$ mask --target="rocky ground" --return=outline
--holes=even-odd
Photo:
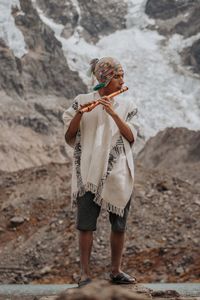
[[[1,171],[0,192],[1,205],[0,230],[1,249],[0,254],[0,282],[5,283],[71,283],[77,280],[79,273],[79,262],[74,212],[70,208],[70,190],[71,160],[66,156],[65,163],[50,163],[13,172]],[[148,168],[148,164],[145,165],[143,156],[146,152],[146,160],[155,146],[158,150],[159,140],[163,143],[162,134],[158,134],[144,150],[138,155],[136,171],[135,193],[133,203],[128,222],[127,238],[123,262],[123,266],[126,271],[135,275],[139,282],[200,282],[199,236],[200,224],[199,220],[200,192],[199,185],[193,183],[200,174],[195,172],[189,181],[184,177],[187,172],[176,173],[161,166],[156,168]],[[95,234],[94,248],[91,261],[93,278],[107,279],[110,263],[109,240],[109,225],[105,211],[100,218],[98,230]],[[186,129],[168,129],[163,134],[175,136],[180,140],[182,136],[191,136],[197,134]],[[164,147],[167,155],[169,155],[167,139],[164,146],[158,151],[157,156],[164,156]],[[182,169],[186,168],[183,162]],[[181,155],[179,163],[181,165]]]
[[[119,300],[123,299],[126,300],[146,300],[153,299],[162,300],[166,299],[171,300],[199,300],[199,297],[182,296],[177,292],[173,290],[159,291],[152,290],[145,287],[139,284],[133,285],[134,286],[129,285],[123,286],[124,285],[118,286],[112,285],[106,281],[100,280],[95,280],[89,285],[80,289],[76,288],[68,289],[60,294],[52,296],[33,296],[29,295],[25,296],[9,296],[8,300],[53,300],[106,300],[114,300],[112,299]],[[0,296],[0,300],[6,299]]]

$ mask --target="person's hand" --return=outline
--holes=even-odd
[[[100,104],[104,105],[103,106],[103,108],[109,115],[114,116],[116,114],[113,108],[113,106],[110,100],[111,99],[106,96],[105,96],[99,100]]]
[[[95,107],[96,106],[91,106],[91,105],[96,103],[96,101],[90,101],[92,102],[88,102],[82,105],[80,105],[80,109],[79,107],[78,112],[83,114],[84,112],[81,110],[84,108],[88,107],[88,108],[85,112],[89,112],[93,110]]]

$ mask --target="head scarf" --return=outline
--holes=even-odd
[[[114,76],[116,75],[119,69],[122,69],[122,67],[120,63],[115,59],[111,57],[104,57],[100,59],[96,58],[90,61],[91,69],[91,71],[97,79],[99,83],[92,89],[97,90],[98,90],[103,87],[106,87]]]

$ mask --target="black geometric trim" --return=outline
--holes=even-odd
[[[126,121],[130,121],[137,113],[138,112],[137,108],[133,110],[134,111],[129,112],[127,116]]]
[[[76,112],[78,109],[78,102],[75,100],[72,105],[72,107]]]
[[[81,136],[80,129],[79,129],[76,135],[76,139],[74,149],[74,160],[76,172],[77,181],[77,185],[78,191],[83,185],[81,174],[81,167],[80,169],[81,163],[81,145],[80,140],[81,142]]]

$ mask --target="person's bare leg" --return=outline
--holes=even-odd
[[[111,231],[110,241],[111,245],[111,271],[114,276],[121,272],[121,264],[123,251],[125,236],[125,232],[117,232]]]
[[[83,280],[90,277],[90,271],[89,264],[92,247],[93,241],[93,231],[79,231],[79,242],[80,260],[81,272],[81,276],[80,280]]]

